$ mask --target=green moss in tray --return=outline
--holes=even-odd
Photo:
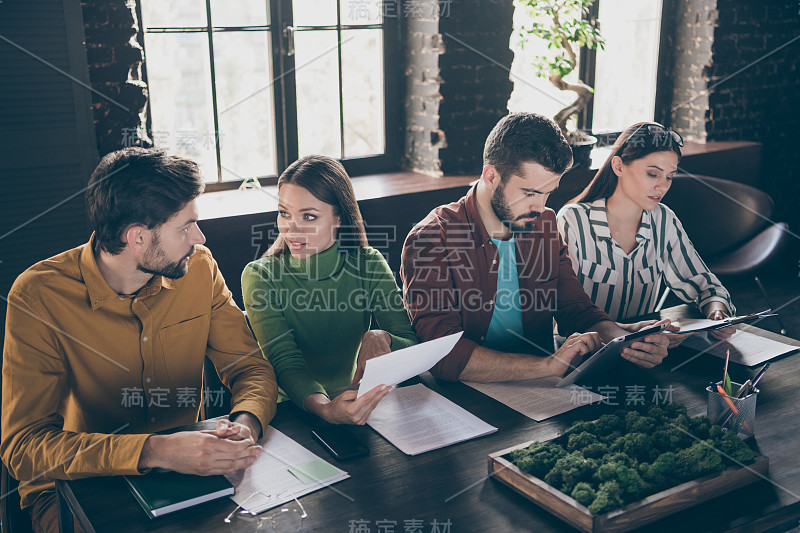
[[[637,406],[601,416],[597,421],[577,421],[553,441],[531,443],[529,447],[511,452],[510,459],[520,469],[540,479],[575,499],[595,514],[603,514],[650,495],[699,477],[720,472],[730,466],[753,464],[755,453],[733,432],[727,432],[713,425],[706,416],[690,418],[682,404]]]

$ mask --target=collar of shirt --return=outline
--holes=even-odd
[[[600,239],[612,239],[608,223],[606,205],[606,199],[601,198],[591,203],[589,211],[589,218],[594,234]],[[650,211],[644,210],[642,216],[639,227],[636,234],[636,241],[641,244],[648,241],[652,236],[652,215]]]
[[[117,299],[121,296],[110,287],[100,272],[93,252],[95,245],[96,238],[93,232],[89,242],[83,245],[80,258],[80,269],[93,309],[98,309],[111,299]],[[168,289],[173,289],[177,280],[170,279],[159,275],[154,275],[148,283],[138,291],[137,297],[145,297],[158,293],[162,287]]]
[[[481,219],[477,204],[477,183],[468,191],[465,200],[465,211],[468,223],[473,236],[476,247],[482,247],[491,242],[491,238],[486,229],[484,224]]]

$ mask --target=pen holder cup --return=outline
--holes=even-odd
[[[751,389],[746,396],[739,398],[720,393],[709,386],[705,388],[708,392],[707,415],[712,424],[719,425],[725,430],[737,431],[739,436],[743,440],[754,436],[755,422],[756,401],[759,390],[755,388]],[[735,392],[742,384],[732,383],[732,388]]]

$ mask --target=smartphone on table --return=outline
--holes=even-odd
[[[353,435],[347,426],[331,424],[321,424],[312,430],[312,436],[335,458],[340,461],[361,457],[369,454],[369,449],[358,439]]]

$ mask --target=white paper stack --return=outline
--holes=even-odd
[[[400,450],[409,455],[415,455],[496,432],[497,428],[489,425],[454,403],[421,384],[398,388],[390,392],[371,413],[367,423]]]
[[[798,347],[783,343],[739,329],[735,334],[725,341],[721,341],[710,336],[706,333],[697,333],[684,340],[682,345],[704,353],[708,353],[724,359],[728,350],[730,350],[730,361],[750,367],[755,366],[781,355],[798,349]]]
[[[572,385],[562,388],[555,388],[560,378],[552,377],[523,381],[491,383],[463,382],[467,385],[500,402],[534,420],[541,421],[574,409],[583,405],[587,405],[604,399],[605,397],[578,386]]]
[[[273,427],[268,426],[258,443],[263,447],[262,453],[256,462],[247,469],[226,476],[235,488],[235,494],[230,498],[249,512],[259,513],[277,506],[350,477],[346,472],[332,465]]]

